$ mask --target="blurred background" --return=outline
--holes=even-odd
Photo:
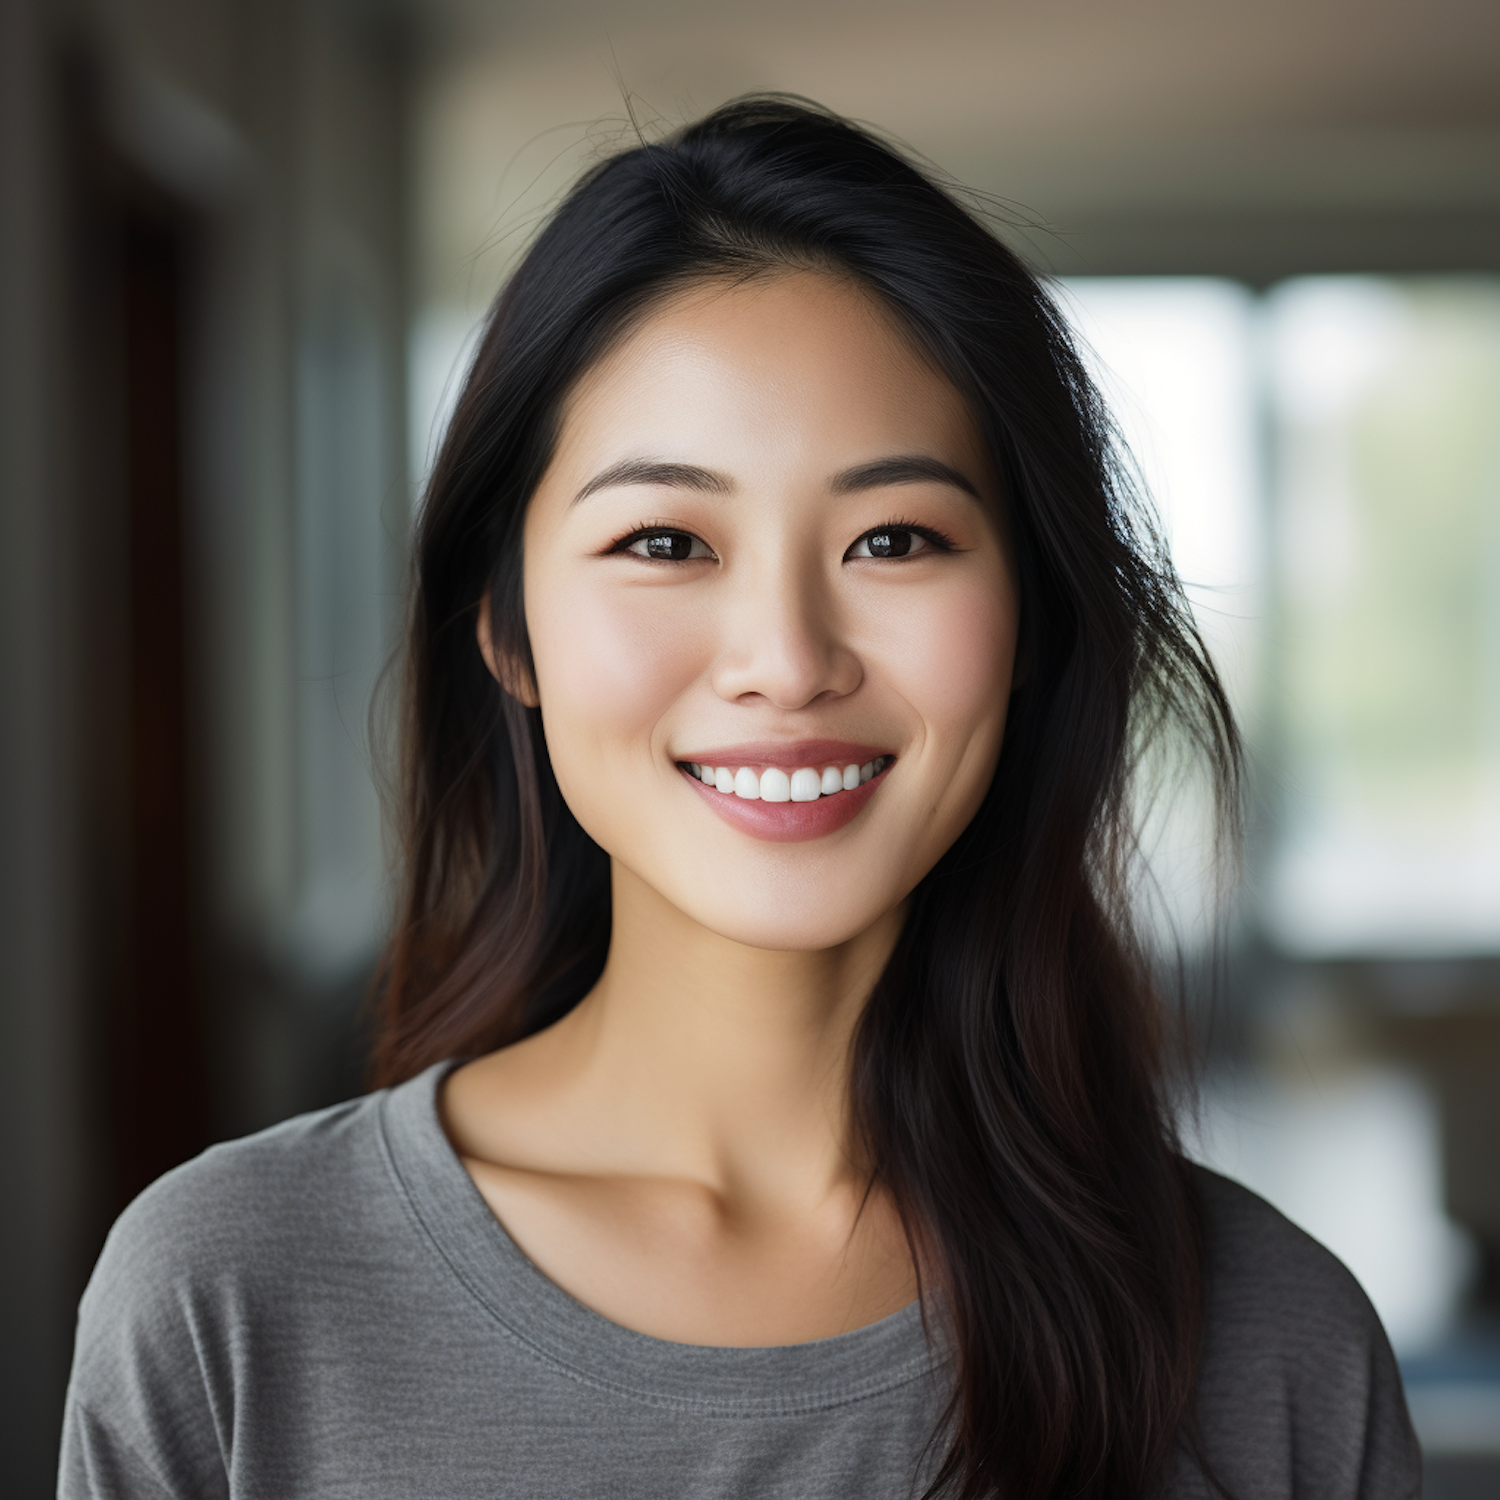
[[[1500,1495],[1500,9],[1490,0],[925,0],[763,0],[754,7],[668,0],[8,0],[0,13],[0,834],[0,1474],[17,1500],[49,1494],[75,1302],[110,1220],[146,1181],[210,1143],[359,1090],[361,1005],[388,902],[368,706],[400,624],[409,517],[478,317],[559,189],[598,155],[755,87],[794,90],[879,126],[1000,205],[1013,245],[1051,276],[1109,392],[1246,725],[1253,757],[1247,869],[1225,940],[1214,946],[1200,796],[1171,786],[1151,818],[1159,919],[1221,983],[1202,1105],[1187,1121],[1196,1152],[1262,1192],[1343,1256],[1371,1293],[1399,1349],[1437,1500]]]

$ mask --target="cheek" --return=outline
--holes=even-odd
[[[997,737],[1003,722],[1013,674],[1017,624],[1013,597],[1003,581],[979,575],[963,587],[937,591],[917,609],[899,612],[900,630],[890,630],[881,649],[893,684],[941,743],[930,746],[944,758],[958,758],[970,740],[985,741],[987,728]]]
[[[527,617],[544,717],[555,728],[566,726],[566,733],[550,735],[555,763],[560,749],[571,762],[580,753],[595,761],[651,753],[651,729],[701,669],[692,644],[702,636],[679,608],[663,607],[662,590],[600,587],[596,579],[565,575],[527,580]],[[533,610],[532,599],[545,602]]]

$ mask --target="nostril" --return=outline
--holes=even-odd
[[[712,670],[713,687],[723,699],[747,704],[764,703],[785,710],[802,709],[823,700],[840,699],[856,689],[864,677],[858,657],[840,642],[823,636],[818,631],[801,631],[793,623],[783,622],[758,631],[747,631],[742,649],[727,651]]]

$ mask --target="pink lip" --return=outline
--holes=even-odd
[[[882,784],[890,765],[857,788],[821,797],[813,802],[768,803],[719,792],[684,770],[682,774],[723,821],[752,836],[770,842],[797,842],[824,837],[851,823]],[[761,770],[773,765],[789,771],[802,767],[861,764],[887,752],[842,741],[812,740],[790,745],[769,743],[728,747],[682,758],[700,764]]]

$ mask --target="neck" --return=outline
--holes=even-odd
[[[700,927],[618,863],[613,868],[613,920],[610,954],[598,985],[569,1016],[534,1041],[549,1054],[547,1070],[571,1098],[570,1105],[608,1123],[608,1138],[640,1173],[693,1179],[733,1200],[822,1195],[858,1173],[849,1148],[848,1063],[852,1036],[867,998],[894,944],[904,914],[898,909],[849,943],[821,952],[778,952],[745,947]]]

